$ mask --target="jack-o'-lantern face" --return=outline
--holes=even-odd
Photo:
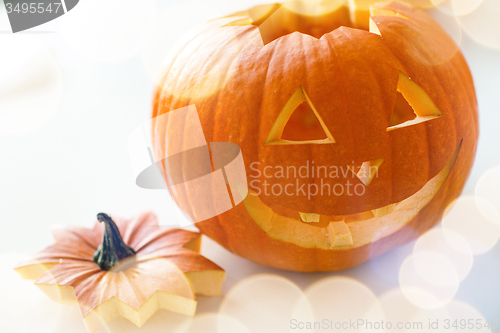
[[[154,116],[191,104],[196,105],[207,142],[233,142],[241,147],[247,175],[247,188],[241,188],[241,194],[249,193],[240,205],[222,215],[197,224],[202,231],[236,253],[265,265],[294,270],[332,270],[350,267],[405,241],[426,230],[437,221],[449,202],[459,194],[472,163],[477,137],[477,109],[473,86],[467,67],[455,44],[433,20],[422,11],[396,3],[372,6],[370,11],[349,7],[341,1],[324,1],[303,7],[305,2],[296,0],[283,5],[260,6],[211,23],[172,58],[166,77],[160,82],[155,104]],[[154,132],[160,140],[166,135],[156,128]],[[373,244],[382,244],[376,251],[369,248]]]
[[[442,114],[423,89],[400,72],[397,87],[396,101],[391,117],[381,135],[370,133],[369,122],[360,121],[355,131],[365,137],[357,141],[366,147],[340,158],[334,146],[343,144],[336,141],[328,127],[333,117],[326,116],[326,122],[301,86],[296,90],[279,113],[266,139],[264,146],[276,146],[261,148],[267,163],[253,162],[250,166],[249,184],[250,194],[243,202],[250,215],[261,228],[280,240],[290,242],[300,246],[328,249],[342,249],[361,246],[375,241],[396,231],[417,215],[420,209],[430,202],[446,180],[455,162],[460,149],[460,143],[453,150],[442,153],[448,159],[436,174],[418,174],[418,170],[425,170],[428,157],[420,151],[411,151],[421,146],[421,142],[405,149],[405,154],[420,156],[412,166],[403,168],[408,162],[399,154],[393,156],[389,148],[394,140],[402,140],[401,136],[393,131],[419,125],[424,122],[439,118]],[[416,181],[426,181],[423,185],[418,183],[408,191],[406,182],[394,183],[390,180],[401,171],[408,177],[408,170],[416,171]],[[375,109],[368,103],[363,110],[352,120],[361,119],[362,113]],[[287,158],[285,164],[279,162],[284,159],[277,157],[289,154],[297,156],[294,160]],[[366,155],[359,154],[359,150],[366,151]],[[384,171],[383,167],[397,169]],[[388,119],[383,112],[379,117]],[[296,154],[299,149],[304,157]],[[312,145],[324,145],[327,147],[316,147]],[[338,202],[343,202],[342,207],[338,207]],[[372,142],[370,136],[378,138]],[[444,133],[442,127],[437,133]],[[410,195],[406,193],[419,189]],[[379,201],[384,206],[376,206]],[[364,161],[363,157],[372,158]]]

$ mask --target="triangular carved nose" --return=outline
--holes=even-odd
[[[359,167],[353,166],[347,166],[351,171],[365,186],[368,186],[372,181],[375,176],[378,175],[378,170],[384,161],[385,159],[381,158],[364,162]]]
[[[328,144],[335,143],[334,139],[318,112],[302,87],[299,87],[286,104],[280,113],[267,138],[265,144],[272,145],[309,144]]]

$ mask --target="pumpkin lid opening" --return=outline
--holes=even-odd
[[[289,0],[282,4],[276,3],[256,6],[246,11],[236,13],[230,16],[240,17],[225,26],[237,26],[254,25],[259,29],[264,45],[293,32],[298,32],[318,38],[343,26],[369,31],[373,33],[380,34],[376,25],[371,20],[371,16],[393,16],[408,19],[407,17],[392,10],[384,8],[385,3],[379,3],[373,7],[373,0]]]

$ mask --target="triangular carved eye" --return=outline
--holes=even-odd
[[[373,160],[364,162],[359,167],[353,166],[348,166],[348,169],[366,186],[368,186],[376,175],[378,174],[378,170],[381,165],[385,159],[381,158]]]
[[[328,144],[335,143],[334,139],[324,122],[302,87],[299,87],[286,104],[280,113],[267,138],[265,144],[272,145],[309,144]]]
[[[395,129],[413,125],[443,116],[437,107],[424,90],[402,73],[400,71],[397,89],[398,90],[398,94],[395,107],[387,131],[390,131]]]

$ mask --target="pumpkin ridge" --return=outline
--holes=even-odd
[[[96,235],[94,234],[92,229],[85,228],[81,227],[73,227],[65,226],[63,227],[55,227],[51,228],[51,232],[53,239],[57,241],[62,240],[66,240],[69,238],[74,238],[85,243],[89,248],[96,249],[100,241],[98,236],[96,240]],[[81,235],[84,232],[85,236]]]
[[[300,39],[300,50],[302,55],[303,61],[304,62],[306,67],[305,71],[307,74],[310,70],[310,65],[308,61],[305,61],[310,58],[306,54],[308,49],[304,45],[304,38],[302,35]],[[312,149],[308,149],[310,150],[307,150],[307,160],[312,161],[314,160]],[[308,186],[311,184],[315,184],[315,178],[311,176],[308,180]],[[309,76],[305,74],[305,86],[309,88]],[[304,92],[307,101],[305,102],[312,102],[313,101],[309,101],[309,97],[307,97],[307,93],[305,92]],[[314,203],[314,201],[309,201],[312,205],[314,210],[315,210]],[[319,113],[318,109],[317,112]],[[317,38],[316,41],[318,40]],[[327,137],[328,139],[328,134]]]
[[[128,245],[133,248],[135,247],[136,243],[137,234],[149,228],[154,228],[158,226],[158,222],[155,215],[150,212],[146,212],[132,219],[130,224],[123,221],[119,224],[117,223],[118,227],[120,231],[123,235],[123,241]]]
[[[472,89],[472,93],[467,93],[471,89],[466,89],[466,85],[464,81],[464,75],[459,75],[458,70],[455,66],[450,66],[451,68],[460,79],[455,82],[459,82],[462,89],[463,95],[465,95],[469,105],[469,109],[473,109],[477,108],[477,102],[476,95]],[[474,137],[478,138],[478,122],[472,114],[471,120],[474,124]],[[453,117],[453,122],[454,128],[458,128],[457,120],[456,117]],[[470,76],[471,83],[473,79],[470,75],[471,75],[470,71],[467,71],[466,75]],[[465,61],[459,52],[454,56],[461,57],[465,63]],[[451,98],[450,100],[450,106],[452,103]],[[472,98],[474,100],[471,100],[471,96]]]
[[[134,248],[138,254],[143,255],[144,251],[148,251],[148,247],[153,246],[157,243],[161,243],[164,238],[169,238],[177,234],[176,230],[172,229],[163,229],[159,227],[152,232],[145,238]],[[189,237],[184,237],[176,243],[172,243],[170,242],[163,246],[171,249],[175,249],[183,247],[183,243],[187,243],[197,238],[199,234],[194,232],[190,232]],[[157,250],[155,248],[153,251]]]

